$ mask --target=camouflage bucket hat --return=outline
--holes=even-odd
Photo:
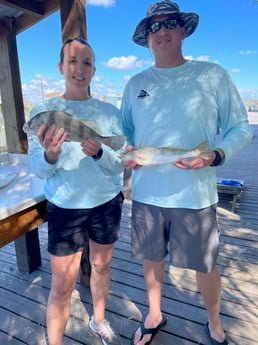
[[[135,43],[144,47],[148,47],[147,34],[147,27],[150,19],[154,16],[169,14],[174,15],[180,18],[184,23],[186,37],[190,36],[194,32],[198,25],[199,21],[199,15],[195,13],[191,13],[181,12],[179,7],[176,3],[169,0],[164,0],[166,1],[157,2],[151,5],[148,9],[145,18],[140,21],[136,28],[132,39]]]

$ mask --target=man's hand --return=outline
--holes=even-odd
[[[122,164],[125,168],[137,170],[143,166],[138,164],[133,160],[129,160],[124,162],[122,160]],[[126,151],[129,151],[134,149],[135,148],[131,145],[129,145],[126,147]]]
[[[198,157],[191,160],[187,160],[182,158],[177,161],[172,163],[174,165],[178,168],[186,170],[193,169],[200,169],[211,165],[215,158],[215,154],[213,152],[210,159],[205,159]]]

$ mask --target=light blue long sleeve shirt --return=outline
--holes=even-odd
[[[234,85],[227,72],[217,64],[207,62],[187,61],[186,63],[174,68],[157,68],[153,66],[130,79],[124,91],[121,107],[121,115],[125,134],[128,138],[128,143],[137,148],[152,146],[156,147],[171,146],[188,149],[192,149],[202,142],[208,140],[211,149],[215,149],[217,144],[217,127],[222,130],[222,141],[218,146],[225,151],[225,163],[250,142],[252,136],[245,107]],[[142,167],[132,173],[132,198],[137,201],[164,207],[200,209],[215,204],[218,200],[216,184],[216,174],[214,166],[200,169],[183,170],[169,164],[160,166]]]
[[[44,149],[40,144],[36,136],[29,135],[28,139],[29,143],[29,149],[28,153],[32,172],[37,176],[45,180],[44,189],[46,199],[60,207],[74,209],[92,208],[102,204],[114,198],[122,189],[121,173],[123,170],[120,161],[116,152],[102,144],[103,151],[103,155],[98,161],[94,161],[91,157],[86,156],[82,151],[80,143],[74,142],[64,142],[62,146],[62,150],[56,163],[51,165],[44,159]],[[30,118],[41,112],[51,110],[62,110],[78,118],[92,121],[98,129],[100,134],[107,136],[122,135],[121,119],[117,108],[110,104],[91,98],[85,101],[70,100],[66,100],[59,97],[52,97],[37,105],[32,109]]]

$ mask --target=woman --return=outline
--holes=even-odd
[[[105,317],[105,308],[108,295],[110,280],[110,265],[114,244],[119,236],[119,227],[123,198],[120,174],[123,169],[115,151],[93,139],[84,140],[82,143],[66,141],[67,134],[63,128],[56,130],[55,126],[47,127],[43,124],[38,131],[37,136],[29,135],[29,154],[32,171],[39,177],[45,179],[45,194],[48,201],[47,207],[48,217],[48,250],[51,256],[52,283],[47,308],[47,325],[49,345],[61,345],[64,332],[70,313],[70,305],[71,295],[74,288],[80,264],[82,252],[89,239],[91,272],[90,284],[93,302],[93,315],[90,321],[90,328],[101,337],[103,344],[116,344],[117,338]],[[63,95],[47,99],[33,108],[31,114],[31,119],[40,112],[55,110],[64,111],[81,120],[90,120],[104,136],[112,136],[122,133],[117,108],[110,104],[102,102],[91,97],[89,93],[89,86],[95,72],[95,58],[93,50],[86,40],[79,38],[73,38],[65,41],[61,49],[60,55],[59,70],[65,79],[65,90]]]

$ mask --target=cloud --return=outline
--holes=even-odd
[[[200,56],[196,58],[198,59],[196,60],[201,61],[209,61],[209,56]]]
[[[103,62],[103,65],[108,68],[120,70],[128,70],[136,68],[140,68],[153,64],[153,62],[152,61],[142,60],[137,60],[137,57],[133,55],[130,55],[126,57],[124,56],[118,57],[114,57],[110,58],[107,62]]]
[[[131,55],[127,57],[123,56],[119,57],[114,57],[103,63],[103,65],[109,68],[114,69],[123,70],[128,69],[126,70],[131,69],[134,67],[138,57]]]
[[[47,77],[40,74],[37,74],[34,79],[30,80],[29,83],[23,83],[22,85],[22,89],[25,101],[30,102],[28,103],[34,104],[39,102],[44,99],[50,94],[62,94],[64,91],[65,85],[65,81],[62,79],[55,79],[51,77]]]
[[[230,70],[232,71],[231,72],[234,74],[239,74],[241,72],[240,69],[234,68]]]
[[[87,3],[89,5],[98,6],[111,7],[115,5],[115,0],[88,0]]]
[[[247,56],[252,55],[256,55],[257,53],[257,51],[255,50],[241,50],[239,53],[239,55]]]
[[[127,75],[123,77],[123,80],[126,82],[128,82],[131,78],[132,77]]]
[[[238,90],[240,94],[240,95],[244,101],[258,99],[258,89],[240,89]]]
[[[187,55],[189,56],[185,56],[185,59],[190,60],[205,61],[209,61],[209,56],[199,56],[195,58],[191,55]]]
[[[93,79],[93,81],[97,82],[101,82],[104,78],[104,77],[99,75],[95,75]]]

